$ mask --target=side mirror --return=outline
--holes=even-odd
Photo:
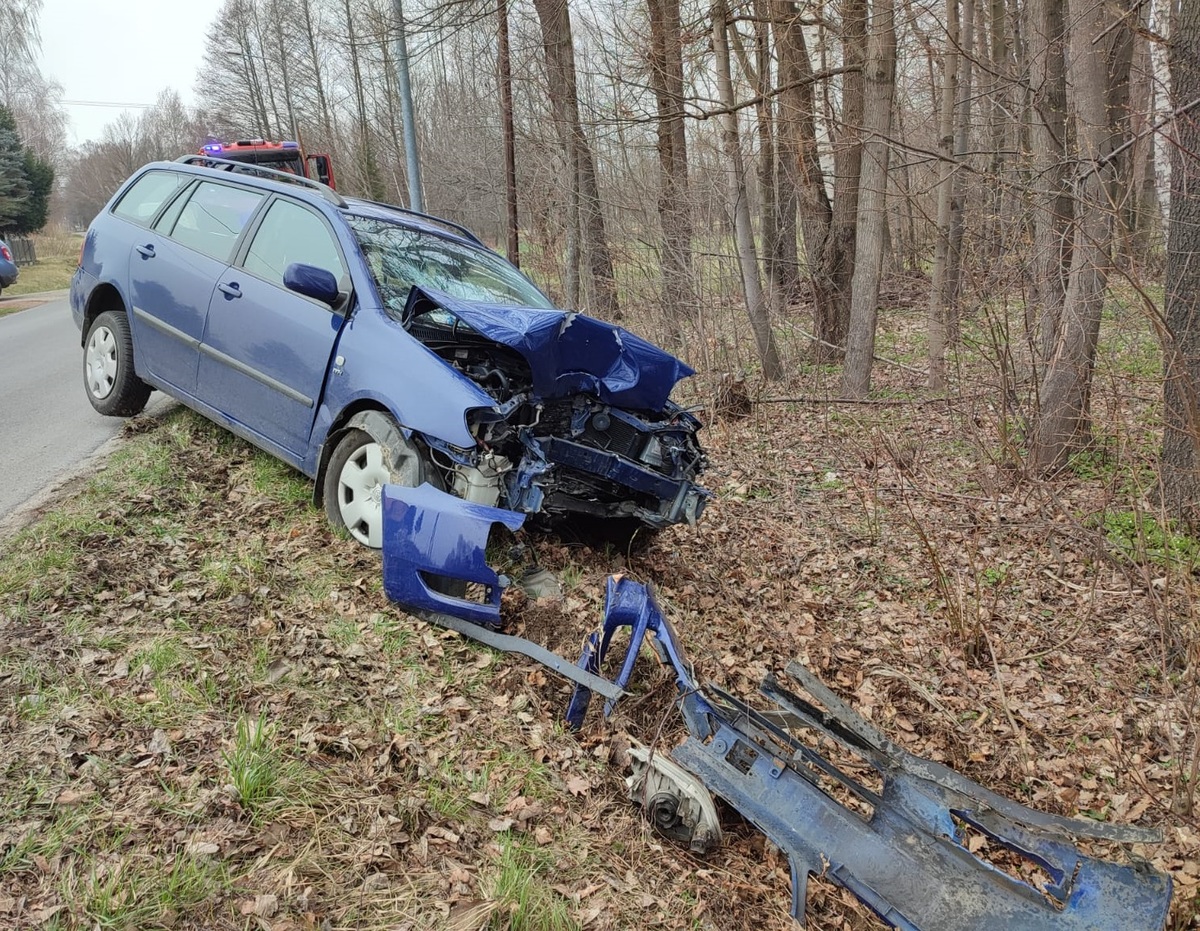
[[[287,289],[334,307],[341,301],[341,295],[336,277],[329,271],[318,267],[301,263],[292,263],[285,269],[283,283]]]
[[[335,182],[331,157],[324,154],[316,154],[307,156],[307,161],[309,169],[309,177],[335,189]]]

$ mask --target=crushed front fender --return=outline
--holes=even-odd
[[[414,611],[444,613],[475,623],[495,627],[500,625],[499,607],[502,590],[499,575],[486,563],[487,538],[497,523],[514,532],[524,523],[524,515],[462,500],[426,484],[414,488],[386,484],[383,490],[383,577],[386,596]],[[471,601],[451,593],[473,583],[485,586],[482,601]]]

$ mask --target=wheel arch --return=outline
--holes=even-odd
[[[81,328],[81,347],[85,345],[88,333],[95,319],[101,314],[108,311],[116,311],[126,315],[128,321],[128,312],[124,299],[116,287],[110,283],[105,282],[97,285],[88,297]]]
[[[313,489],[313,503],[320,508],[323,498],[325,481],[328,464],[341,436],[350,429],[361,429],[386,448],[394,448],[398,422],[394,414],[384,404],[372,399],[362,399],[349,405],[338,414],[331,424],[321,445]]]

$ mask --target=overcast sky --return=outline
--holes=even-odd
[[[173,2],[169,0],[45,0],[40,20],[43,74],[62,84],[65,107],[71,121],[71,145],[99,137],[104,125],[116,119],[124,109],[138,116],[142,109],[105,105],[153,104],[160,91],[169,88],[177,90],[186,105],[195,104],[194,87],[202,67],[206,32],[222,5],[216,0]]]

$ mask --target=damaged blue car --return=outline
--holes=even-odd
[[[620,539],[699,518],[708,495],[695,481],[706,466],[695,417],[669,399],[675,384],[693,372],[684,362],[617,326],[559,309],[521,272],[459,225],[397,207],[348,198],[308,179],[214,158],[193,156],[144,166],[124,184],[90,226],[71,288],[71,309],[81,332],[85,391],[94,408],[104,415],[131,416],[143,410],[152,390],[160,390],[311,476],[331,522],[367,547],[382,546],[381,494],[385,483],[413,487],[426,483],[471,502],[570,525],[590,524],[602,538]]]

